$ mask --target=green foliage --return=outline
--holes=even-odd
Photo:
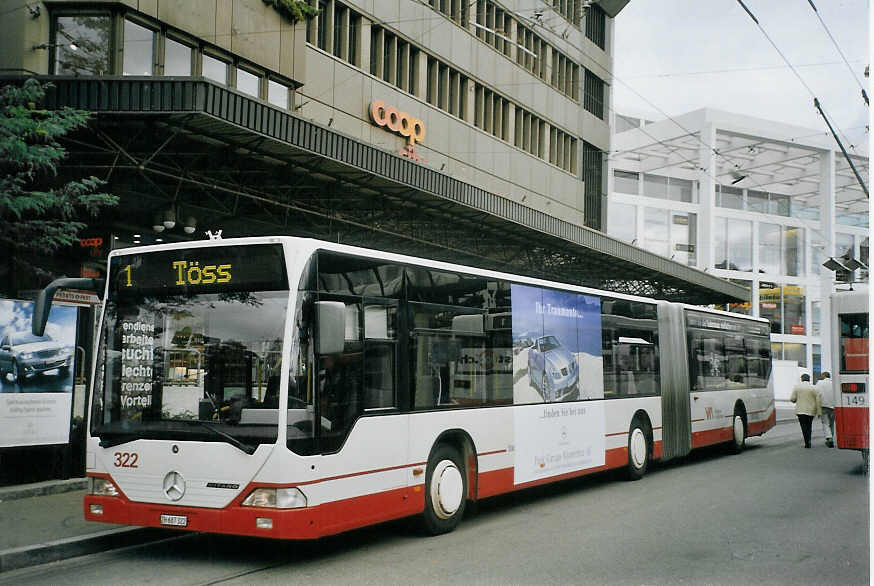
[[[79,233],[87,225],[79,219],[84,212],[95,216],[103,206],[117,205],[118,197],[99,191],[105,182],[93,176],[64,183],[57,179],[57,167],[67,153],[57,139],[87,124],[88,112],[66,108],[58,110],[46,110],[38,107],[49,84],[44,85],[34,79],[27,79],[22,86],[11,84],[0,87],[0,249],[9,247],[47,255],[77,242]]]
[[[279,13],[290,20],[294,23],[314,17],[319,14],[319,10],[311,5],[307,0],[263,0],[264,3],[272,5]]]

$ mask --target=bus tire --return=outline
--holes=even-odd
[[[432,452],[427,465],[425,491],[425,509],[422,516],[424,530],[431,535],[437,535],[453,531],[463,516],[466,505],[467,483],[466,475],[462,460],[456,449],[447,444],[441,444]]]
[[[633,481],[641,479],[644,475],[648,467],[650,456],[650,446],[648,430],[645,424],[636,416],[632,421],[629,433],[628,444],[628,462],[626,470],[626,479]]]
[[[747,433],[747,428],[746,419],[743,414],[739,409],[735,409],[732,421],[732,439],[729,445],[729,449],[732,454],[739,454],[745,449],[745,441]]]

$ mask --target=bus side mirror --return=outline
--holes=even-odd
[[[319,355],[338,354],[343,352],[345,341],[345,303],[336,301],[317,301],[316,305],[317,315],[317,351]]]
[[[36,336],[42,336],[44,333],[53,298],[55,293],[59,289],[81,289],[95,291],[101,298],[105,282],[103,279],[86,278],[61,278],[53,281],[44,289],[40,291],[34,306],[32,321],[32,333]]]

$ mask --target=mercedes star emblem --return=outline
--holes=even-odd
[[[171,471],[164,477],[163,484],[163,493],[172,501],[177,501],[181,499],[185,493],[186,487],[185,481],[182,475],[175,471]]]

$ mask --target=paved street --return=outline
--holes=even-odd
[[[624,482],[606,474],[485,501],[454,533],[434,538],[422,537],[406,522],[392,523],[317,542],[285,543],[221,536],[186,535],[156,543],[0,574],[0,584],[291,584],[511,583],[652,584],[869,584],[868,482],[859,453],[826,448],[817,434],[813,450],[804,450],[797,424],[787,421],[762,438],[750,439],[748,451],[736,457],[712,449],[697,453],[680,463],[655,466],[641,482]]]

